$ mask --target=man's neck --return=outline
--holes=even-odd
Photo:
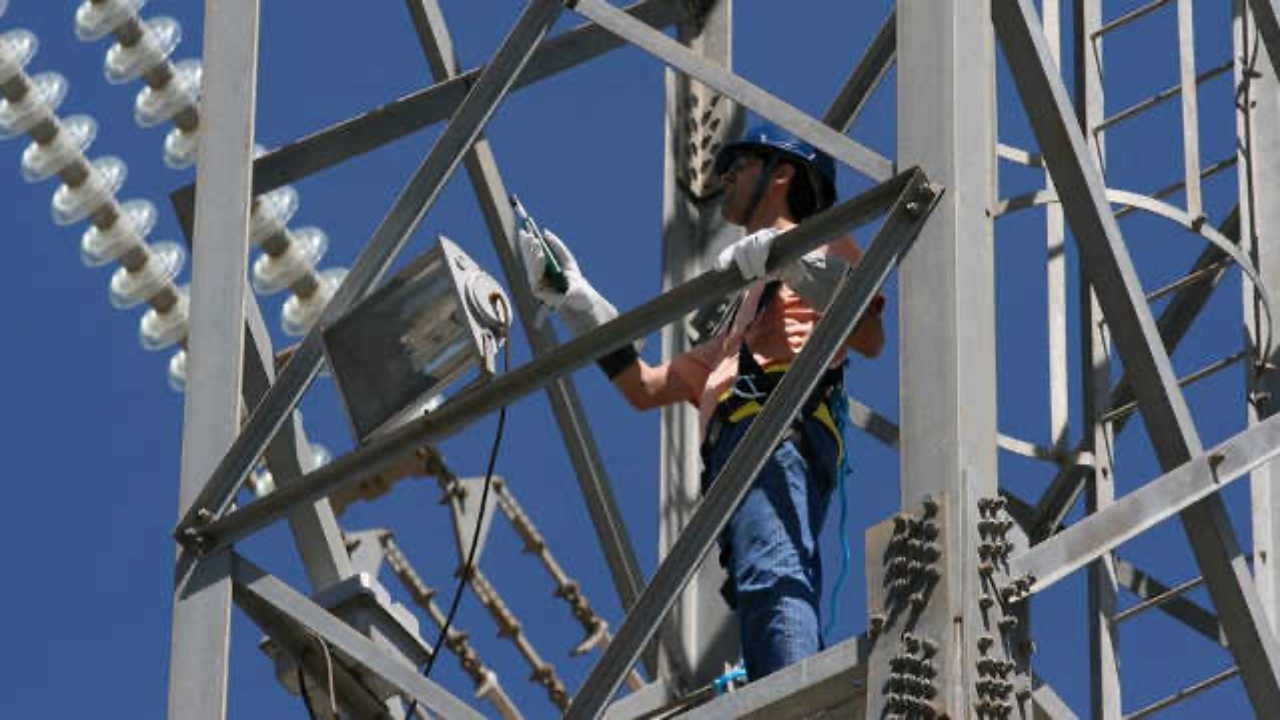
[[[780,232],[784,232],[794,227],[797,223],[784,216],[776,216],[753,222],[747,225],[744,229],[747,235],[766,228],[772,228]]]

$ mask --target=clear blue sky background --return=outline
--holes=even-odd
[[[0,302],[9,308],[3,365],[8,411],[3,419],[7,493],[0,536],[12,559],[0,602],[7,628],[0,666],[0,717],[87,713],[112,718],[159,717],[164,711],[182,398],[165,386],[167,354],[147,354],[136,342],[139,311],[117,312],[107,303],[108,270],[81,267],[77,247],[84,225],[58,229],[47,208],[54,185],[26,186],[17,171],[25,138],[0,143],[0,203],[7,270]],[[635,49],[625,49],[519,92],[501,107],[488,132],[508,186],[573,247],[593,282],[623,310],[658,293],[663,121],[661,64]],[[276,146],[424,86],[430,77],[401,1],[263,3],[258,122],[260,143]],[[742,75],[806,111],[820,115],[888,10],[888,0],[736,4],[735,63]],[[72,35],[73,2],[13,0],[0,28],[29,27],[43,43],[30,71],[60,70],[71,82],[62,114],[90,112],[101,126],[90,156],[120,155],[131,168],[120,198],[149,198],[162,209],[153,240],[179,237],[166,195],[194,175],[168,170],[161,162],[162,129],[140,130],[131,119],[137,85],[109,86],[101,73],[107,43],[81,44]],[[546,402],[540,394],[514,404],[498,466],[562,563],[616,627],[621,613]],[[1002,432],[1044,445],[1048,441],[1042,211],[1032,211],[997,224],[1000,424]],[[440,130],[436,127],[298,184],[303,206],[293,226],[319,225],[333,238],[322,268],[349,265]],[[592,369],[576,377],[645,571],[656,563],[657,416],[633,414]],[[574,691],[594,660],[566,657],[582,633],[505,521],[498,519],[482,564],[537,645]],[[1123,625],[1122,662],[1128,711],[1232,664],[1228,654],[1156,612]],[[342,520],[347,529],[391,527],[429,584],[448,593],[455,562],[451,529],[433,481],[407,483],[386,499],[352,508]],[[1037,670],[1084,716],[1089,708],[1084,575],[1078,574],[1045,593],[1036,605]],[[849,535],[856,549],[851,581],[841,599],[837,640],[863,630],[862,531],[897,509],[897,457],[865,436],[855,435]],[[1109,113],[1177,82],[1176,24],[1171,8],[1108,41]],[[1111,134],[1110,185],[1147,192],[1181,178],[1178,107],[1172,103]],[[306,717],[298,701],[280,689],[256,645],[261,633],[238,611],[233,618],[231,717]],[[498,267],[468,183],[460,176],[450,183],[404,254],[412,258],[445,233],[496,274]],[[1161,220],[1134,217],[1123,225],[1145,287],[1151,290],[1184,272],[1202,242]],[[531,719],[555,714],[544,693],[524,680],[529,670],[470,595],[457,620]],[[1233,271],[1173,360],[1181,375],[1237,350],[1241,341],[1239,280]],[[523,2],[443,2],[463,67],[477,67],[496,49]],[[1242,375],[1237,367],[1187,391],[1206,446],[1243,427]],[[1123,554],[1172,584],[1198,575],[1178,524],[1166,523],[1123,547]],[[853,395],[897,418],[896,302],[890,293],[887,352],[877,362],[855,361],[848,377]],[[1204,164],[1228,157],[1234,149],[1231,80],[1219,77],[1200,94]],[[303,403],[311,436],[338,452],[352,444],[330,383],[321,380]],[[1229,2],[1199,2],[1197,52],[1201,69],[1231,57]],[[277,525],[240,547],[246,555],[301,588],[306,585],[285,529]],[[854,131],[859,139],[891,156],[895,145],[892,75]],[[1118,445],[1117,472],[1123,492],[1159,474],[1136,422]],[[495,423],[490,417],[442,446],[461,475],[481,474]],[[1167,713],[1167,717],[1244,717],[1250,713],[1237,680]],[[143,15],[173,14],[186,32],[175,59],[201,55],[201,4],[154,1]],[[1001,482],[1033,498],[1053,475],[1053,467],[1005,455]],[[1002,69],[1001,141],[1034,147],[1015,94]],[[1227,172],[1205,186],[1211,221],[1219,222],[1234,201],[1235,175]],[[1041,173],[1001,164],[1001,194],[1020,194],[1040,185]],[[1247,490],[1244,482],[1226,493],[1243,542],[1248,545]],[[434,676],[460,695],[470,696],[470,681],[445,657]],[[278,344],[281,295],[261,300]],[[833,513],[824,545],[832,578],[837,548]],[[845,171],[839,187],[846,198],[867,184]],[[1142,3],[1107,2],[1108,19]],[[1073,374],[1073,442],[1080,432]],[[527,343],[518,337],[513,359],[528,359]],[[1078,347],[1073,290],[1071,344]],[[578,22],[567,12],[559,30]]]

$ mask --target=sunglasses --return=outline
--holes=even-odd
[[[759,154],[744,152],[738,154],[719,171],[720,176],[739,173],[753,162],[764,160]]]

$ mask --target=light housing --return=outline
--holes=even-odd
[[[361,444],[375,435],[395,428],[421,412],[443,391],[475,367],[481,380],[493,375],[497,351],[506,337],[511,317],[510,304],[500,285],[454,243],[441,236],[437,246],[390,279],[384,285],[322,331],[327,360],[356,438]]]

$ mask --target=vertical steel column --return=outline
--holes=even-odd
[[[643,577],[620,511],[614,498],[609,480],[572,379],[565,378],[547,387],[548,399],[576,473],[583,496],[623,608],[631,608],[643,587]],[[530,293],[516,245],[515,223],[507,192],[490,145],[481,135],[464,157],[463,161],[513,298],[519,316],[535,355],[540,355],[559,344],[550,323],[537,326],[538,304]],[[406,0],[432,74],[438,83],[458,76],[459,67],[443,15],[437,0]]]
[[[995,160],[993,43],[988,0],[962,3],[937,3],[914,0],[898,4],[898,165],[918,165],[947,189],[910,255],[902,262],[900,286],[902,507],[918,508],[926,496],[948,497],[955,523],[939,540],[941,576],[928,603],[941,603],[946,611],[928,615],[948,618],[947,626],[917,627],[911,632],[937,643],[937,711],[956,718],[974,715],[980,635],[986,631],[978,600],[981,593],[977,547],[978,499],[997,495],[994,265],[991,198]],[[873,660],[885,651],[878,642]]]
[[[1086,510],[1091,513],[1104,509],[1114,502],[1115,497],[1110,450],[1113,446],[1112,425],[1098,419],[1110,407],[1110,340],[1099,302],[1082,268],[1078,282],[1082,288],[1080,326],[1082,368],[1083,430],[1081,450],[1092,453],[1094,460],[1093,475],[1086,488]],[[1118,720],[1122,717],[1121,690],[1118,662],[1118,632],[1112,618],[1116,610],[1118,590],[1113,554],[1109,553],[1089,566],[1088,605],[1090,653],[1091,716],[1100,720]],[[1102,38],[1095,34],[1102,25],[1101,0],[1075,0],[1076,23],[1076,109],[1092,158],[1101,170],[1105,169],[1105,134],[1091,132],[1105,118]]]
[[[1266,59],[1266,51],[1256,43],[1254,17],[1241,0],[1234,3],[1237,105],[1238,167],[1241,248],[1251,257],[1263,281],[1273,289],[1280,283],[1280,243],[1273,235],[1280,226],[1280,82],[1273,66]],[[1280,497],[1280,462],[1271,462],[1253,471],[1251,481],[1254,558],[1254,573],[1258,591],[1273,628],[1280,626],[1280,564],[1274,553],[1280,550],[1280,519],[1275,516]],[[1249,401],[1246,410],[1250,427],[1276,413],[1280,381],[1274,358],[1256,358],[1246,375]],[[1246,280],[1242,284],[1245,323],[1255,355],[1267,321],[1255,293],[1262,291]]]
[[[191,291],[191,316],[189,337],[190,371],[185,403],[178,515],[185,515],[204,488],[205,482],[232,442],[239,428],[250,198],[250,173],[254,132],[259,9],[257,0],[227,0],[205,4],[203,107],[204,120],[200,142]],[[198,720],[220,720],[226,713],[232,557],[228,550],[200,559],[186,549],[179,551],[175,572],[175,589],[169,671],[168,717]]]
[[[1198,109],[1198,87],[1195,56],[1193,0],[1178,0],[1178,21],[1182,122],[1184,153],[1184,171],[1187,211],[1190,218],[1196,223],[1204,222],[1205,218],[1202,201]]]
[[[1060,204],[1052,203],[1046,207],[1046,273],[1049,403],[1049,445],[1059,451],[1068,451],[1069,411],[1067,344],[1065,225]],[[1061,68],[1061,13],[1059,0],[1043,0],[1043,23],[1050,50],[1055,62]],[[1052,181],[1046,170],[1046,189],[1053,191]]]
[[[739,232],[720,218],[721,188],[712,168],[716,151],[738,131],[740,113],[731,99],[669,67],[665,74],[666,114],[663,200],[662,287],[664,292],[695,277],[706,267],[708,252]],[[718,591],[726,575],[714,556],[709,556],[691,583],[682,592],[664,625],[660,677],[693,687],[705,684],[723,671],[725,661],[734,662],[738,653],[736,627]],[[699,448],[701,437],[697,410],[686,403],[661,409],[658,539],[659,560],[665,557],[687,524],[701,496]],[[699,15],[679,23],[676,37],[700,56],[731,69],[732,0],[723,0]],[[685,322],[664,326],[661,336],[664,363],[692,347]]]

